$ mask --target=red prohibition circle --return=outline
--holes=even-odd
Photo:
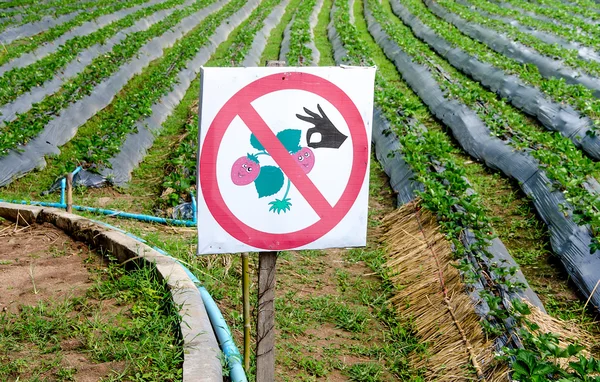
[[[214,118],[205,136],[199,162],[201,190],[210,213],[220,226],[234,238],[250,246],[265,250],[283,250],[300,247],[312,243],[329,232],[346,216],[358,197],[367,171],[369,142],[363,120],[358,110],[346,93],[330,81],[315,75],[299,72],[283,72],[258,79],[243,88],[227,101]],[[235,216],[226,204],[220,192],[217,180],[217,155],[224,135],[235,117],[246,111],[252,117],[242,118],[247,125],[262,125],[263,130],[266,125],[250,104],[261,96],[282,90],[303,90],[317,95],[327,100],[340,112],[349,128],[352,141],[353,156],[350,177],[342,195],[334,206],[329,206],[317,212],[321,219],[307,227],[290,233],[269,233],[250,227]],[[305,185],[294,178],[286,173],[296,187]]]

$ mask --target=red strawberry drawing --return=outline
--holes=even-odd
[[[236,160],[233,165],[231,171],[231,176],[232,182],[236,185],[240,186],[244,186],[249,184],[256,180],[260,173],[261,168],[257,158],[253,155],[249,154],[247,156],[241,157]]]
[[[292,154],[295,160],[307,175],[312,170],[315,164],[315,158],[314,153],[311,149],[307,147],[303,147],[298,151]]]

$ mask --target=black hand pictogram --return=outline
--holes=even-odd
[[[330,148],[337,149],[341,147],[341,146],[348,137],[342,133],[336,128],[323,111],[320,105],[316,105],[321,115],[319,115],[309,110],[305,107],[302,109],[311,117],[296,114],[297,118],[314,125],[313,128],[308,129],[306,137],[307,145],[312,148]],[[315,133],[321,133],[321,138],[320,142],[311,142],[311,136]]]

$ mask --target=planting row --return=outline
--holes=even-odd
[[[7,63],[27,53],[32,53],[39,54],[39,58],[55,50],[70,39],[76,36],[82,36],[91,33],[100,27],[102,27],[128,14],[127,9],[133,6],[133,12],[145,6],[146,0],[127,0],[122,2],[112,3],[80,14],[70,21],[40,32],[28,38],[20,38],[7,45],[6,43],[0,54],[0,70],[2,74],[13,66],[6,67]],[[24,64],[32,63],[31,59]],[[122,10],[126,12],[118,12]]]
[[[486,328],[491,334],[499,330],[506,315],[499,313],[511,310],[510,301],[502,300],[500,290],[515,291],[525,286],[514,284],[513,276],[517,269],[509,270],[485,260],[494,256],[488,251],[493,239],[492,228],[478,195],[473,193],[465,177],[466,172],[462,163],[457,161],[450,141],[436,124],[418,97],[404,83],[393,81],[393,75],[384,73],[385,63],[378,59],[376,63],[381,69],[377,78],[376,102],[382,111],[381,116],[389,121],[391,129],[386,135],[396,133],[401,150],[395,155],[402,155],[409,168],[406,173],[391,179],[393,187],[398,190],[419,189],[414,181],[422,185],[424,192],[417,192],[423,199],[423,206],[441,217],[440,222],[449,240],[454,243],[458,257],[464,259],[459,263],[467,284],[474,285],[480,284],[479,272],[500,275],[499,279],[484,281],[491,294],[478,294],[486,300],[479,301],[482,313],[486,315]],[[371,57],[377,56],[360,37],[359,32],[349,21],[347,1],[335,1],[339,7],[333,16],[331,35],[336,52],[336,58],[343,63],[355,64],[372,64]],[[460,233],[466,228],[470,229],[476,239],[471,242],[462,242]],[[481,360],[478,355],[476,361],[483,361],[485,368],[479,372],[490,378],[494,372],[489,369],[490,358]],[[469,366],[469,361],[458,365],[454,372],[462,375],[461,367]],[[431,366],[433,376],[441,371],[435,364]],[[395,180],[405,184],[397,187]],[[339,35],[337,45],[335,35]],[[435,342],[431,345],[437,349]]]
[[[547,129],[559,132],[566,137],[572,140],[575,145],[582,148],[586,154],[596,159],[600,159],[600,138],[595,133],[596,128],[594,121],[590,118],[584,118],[575,110],[551,99],[538,89],[524,82],[519,78],[480,60],[477,55],[476,46],[471,46],[468,53],[459,47],[469,45],[472,41],[451,28],[445,23],[432,15],[420,1],[407,1],[405,6],[395,0],[391,0],[393,11],[409,26],[417,37],[429,45],[455,67],[471,77],[479,81],[487,88],[495,92],[523,111],[537,118]],[[500,56],[495,59],[500,60]]]
[[[199,0],[189,7],[175,12],[160,22],[153,25],[147,30],[130,35],[107,54],[94,59],[86,70],[64,84],[58,92],[39,103],[26,113],[19,115],[17,119],[4,125],[0,146],[7,150],[18,144],[29,143],[18,153],[14,151],[0,161],[8,164],[0,167],[0,184],[6,184],[14,177],[29,171],[48,153],[56,152],[57,148],[70,140],[77,132],[78,127],[109,104],[122,87],[136,74],[141,72],[150,62],[161,57],[164,49],[169,47],[192,30],[211,13],[224,5],[224,0],[211,4],[212,0]],[[146,96],[140,96],[139,100],[131,103],[140,106],[144,106],[148,110],[152,103],[146,101]],[[119,115],[115,113],[114,118],[119,119]]]
[[[170,86],[166,86],[161,97],[155,100],[151,108],[151,114],[142,119],[138,120],[125,137],[119,147],[105,163],[110,165],[99,172],[116,184],[122,184],[128,182],[131,178],[131,173],[144,158],[147,152],[153,145],[155,137],[160,131],[162,126],[183,98],[192,82],[197,76],[201,68],[213,54],[219,45],[226,40],[232,31],[252,14],[259,4],[259,0],[246,1],[244,6],[238,9],[236,5],[232,3],[222,9],[222,17],[232,15],[228,18],[219,20],[215,13],[215,19],[204,25],[205,31],[211,36],[206,36],[206,40],[193,40],[197,47],[195,55],[184,55],[180,52],[178,57],[188,58],[188,61],[176,66],[170,65],[170,69],[178,70]],[[122,97],[117,97],[115,106],[119,106]],[[178,49],[177,44],[174,49]]]
[[[580,134],[582,139],[587,135],[591,135],[597,130],[600,118],[600,103],[595,95],[596,91],[584,88],[581,84],[586,85],[595,90],[598,80],[587,76],[577,76],[577,71],[568,71],[557,62],[526,50],[518,50],[519,46],[499,35],[475,24],[471,24],[432,1],[424,0],[431,12],[443,19],[443,21],[431,15],[420,3],[410,2],[409,7],[426,24],[453,46],[460,49],[479,60],[505,72],[505,75],[517,75],[524,85],[536,88],[547,96],[549,101],[559,104],[571,105],[578,111],[576,113],[568,107],[560,107],[574,116],[572,120],[565,116],[562,125],[569,125],[573,129],[577,130],[581,122],[589,130],[593,130],[588,134],[584,132]],[[548,126],[543,117],[537,112],[527,112],[535,115]],[[579,121],[578,113],[590,119],[583,121]],[[523,66],[523,61],[534,63]],[[572,80],[573,85],[566,84]],[[508,56],[501,55],[504,51]],[[556,120],[555,125],[561,124]]]
[[[480,12],[487,12],[487,17],[494,16],[504,17],[503,21],[507,24],[512,24],[514,20],[527,27],[531,28],[532,31],[544,31],[563,38],[570,42],[578,42],[587,46],[597,51],[600,47],[600,42],[591,35],[582,31],[567,26],[556,21],[548,20],[546,21],[535,18],[513,9],[502,7],[494,3],[481,0],[462,0],[456,2],[468,7],[473,10]],[[492,24],[491,26],[495,28],[498,24]]]
[[[162,20],[152,25],[147,29],[129,35],[107,53],[92,60],[85,71],[76,75],[73,79],[67,80],[55,94],[42,100],[25,113],[18,115],[16,119],[5,123],[1,128],[4,134],[0,137],[0,156],[18,145],[23,145],[33,138],[52,120],[65,108],[74,102],[91,94],[95,86],[121,69],[122,65],[130,60],[138,51],[175,26],[181,25],[187,33],[194,25],[194,15],[199,20],[207,15],[205,8],[213,0],[201,0],[184,9],[177,10]]]
[[[39,21],[36,22],[13,26],[8,23],[0,24],[0,30],[4,30],[0,34],[0,42],[5,43],[10,43],[20,38],[25,38],[36,34],[50,27],[67,22],[77,17],[82,11],[76,11],[68,14],[56,17],[56,18],[48,16],[44,17]],[[9,28],[3,28],[9,26]]]
[[[497,249],[489,247],[491,231],[489,225],[481,231],[477,229],[486,226],[484,210],[477,210],[477,195],[468,192],[469,186],[464,177],[464,167],[452,159],[452,147],[443,133],[433,133],[418,121],[432,126],[426,111],[419,109],[420,99],[411,100],[407,95],[412,95],[411,90],[404,90],[405,85],[400,83],[386,83],[378,76],[375,101],[383,108],[383,114],[391,123],[392,129],[399,133],[398,138],[404,158],[414,173],[413,177],[424,185],[424,192],[418,194],[426,201],[423,206],[436,212],[447,235],[455,244],[460,261],[459,265],[466,282],[477,289],[477,283],[490,279],[481,276],[488,274],[501,276],[478,295],[485,301],[489,326],[484,325],[489,332],[496,333],[500,330],[515,340],[511,333],[518,333],[523,342],[519,345],[525,348],[509,351],[517,360],[514,370],[514,377],[526,378],[532,375],[517,367],[524,356],[544,366],[545,373],[565,377],[579,375],[560,368],[551,358],[566,358],[582,349],[570,347],[547,358],[544,348],[538,346],[540,338],[549,339],[554,344],[558,344],[558,339],[538,331],[535,325],[528,325],[526,317],[529,309],[514,301],[510,302],[510,295],[503,292],[521,288],[506,280],[514,269],[500,266],[490,272],[481,254]],[[334,18],[336,31],[340,33],[347,56],[356,58],[344,61],[355,64],[371,63],[369,57],[377,56],[371,51],[365,51],[364,44],[349,25],[349,17],[343,13]],[[438,103],[444,98],[435,90],[437,85],[422,76],[430,71],[410,65],[410,60],[405,62],[405,67],[401,69],[399,65],[402,60],[397,54],[403,54],[396,45],[387,52],[393,56],[399,71],[410,70],[411,77],[419,80],[422,91],[415,89],[423,99],[432,99],[425,95],[433,93]],[[385,48],[391,40],[384,35],[374,19],[369,23],[374,39]],[[470,226],[474,227],[474,248],[459,239],[461,230]],[[452,111],[447,111],[443,120],[455,134],[459,131],[460,117],[454,119]],[[490,371],[484,368],[476,373],[481,378]],[[378,60],[379,73],[384,73],[384,65]],[[336,2],[342,9],[347,2],[341,0]],[[371,16],[370,11],[367,7],[365,13],[368,20]],[[368,4],[375,8],[380,4],[374,1]],[[453,103],[450,110],[457,110],[458,105]],[[580,360],[585,369],[588,360]],[[459,187],[463,188],[462,195],[456,191]],[[472,217],[478,216],[472,221],[462,214]],[[585,370],[581,374],[586,374],[594,370]],[[462,128],[470,129],[468,123]],[[525,324],[530,330],[520,326]],[[500,338],[502,344],[507,339]],[[407,189],[401,185],[398,189]],[[469,124],[474,122],[471,117]],[[440,371],[434,370],[433,375]]]
[[[70,61],[62,71],[62,73],[53,75],[51,68],[62,63],[62,56],[47,57],[23,69],[14,69],[7,73],[14,77],[24,72],[31,73],[32,77],[28,83],[23,80],[15,81],[3,92],[9,97],[14,96],[17,91],[30,90],[15,99],[0,107],[0,120],[6,123],[14,121],[18,114],[23,114],[29,111],[33,105],[59,90],[64,83],[83,72],[93,60],[112,51],[116,46],[132,34],[147,30],[154,24],[158,23],[177,10],[181,10],[193,4],[194,0],[186,0],[185,3],[177,5],[173,8],[163,9],[135,22],[131,27],[123,29],[114,36],[100,44],[95,44],[77,54],[76,58]],[[49,78],[42,82],[44,70]],[[174,6],[173,1],[163,3],[167,6]],[[37,63],[47,65],[41,68]],[[32,81],[39,82],[32,85]],[[56,57],[56,61],[51,60]],[[34,70],[39,68],[39,71]]]
[[[314,44],[313,31],[316,25],[319,12],[323,4],[323,0],[301,0],[290,23],[285,28],[284,35],[279,56],[279,60],[286,61],[289,66],[302,66],[317,65],[319,60],[319,52]]]
[[[593,36],[598,34],[599,26],[593,23],[589,23],[581,18],[575,16],[570,13],[563,10],[554,9],[546,7],[530,2],[526,2],[515,0],[506,0],[506,2],[500,2],[498,5],[534,16],[540,16],[565,23],[577,28]]]
[[[487,126],[490,134],[501,139],[518,150],[529,149],[533,157],[540,162],[557,189],[565,193],[566,199],[574,208],[574,215],[577,222],[583,224],[590,224],[594,238],[600,237],[600,202],[596,193],[590,191],[590,182],[595,182],[594,178],[600,176],[600,165],[581,154],[568,139],[557,134],[553,135],[543,132],[520,113],[504,103],[497,100],[494,94],[482,89],[480,85],[466,78],[456,71],[453,67],[433,53],[428,46],[415,38],[412,34],[411,29],[397,22],[389,21],[390,13],[385,11],[383,7],[374,5],[372,9],[376,19],[399,47],[410,56],[410,59],[428,69],[435,80],[445,92],[445,97],[456,100],[470,108],[481,121],[482,127]],[[414,87],[421,87],[421,91],[425,91],[420,84],[414,84],[412,88],[420,94]],[[592,253],[596,250],[598,243],[595,239]],[[399,2],[392,0],[393,5],[400,6]],[[402,75],[410,82],[407,72]]]
[[[67,21],[89,10],[93,10],[94,8],[103,6],[110,5],[110,1],[104,0],[96,0],[88,2],[76,2],[62,1],[51,5],[45,4],[38,4],[18,12],[21,16],[18,22],[13,23],[11,18],[0,25],[0,40],[7,44],[17,38],[30,36],[38,32],[38,28],[49,25],[53,26],[62,22]]]
[[[139,20],[160,10],[172,8],[183,3],[185,0],[170,0],[142,9],[108,25],[88,35],[75,37],[69,40],[56,51],[25,67],[14,68],[4,73],[0,79],[0,105],[13,101],[22,94],[30,91],[33,87],[37,87],[53,78],[64,80],[74,76],[77,72],[70,68],[64,69],[76,59],[80,67],[85,67],[94,58],[109,51],[118,41],[108,40],[119,32],[121,40],[136,30],[126,29],[133,26]],[[138,24],[149,28],[151,21],[147,19]]]
[[[62,139],[65,143],[77,133],[79,124],[83,123],[110,102],[112,97],[97,89],[110,89],[116,94],[123,85],[111,86],[110,82],[128,80],[121,74],[143,69],[143,62],[149,62],[148,57],[137,59],[120,68],[144,41],[140,36],[148,39],[172,26],[185,15],[190,13],[190,8],[184,13],[178,12],[176,20],[172,15],[163,22],[160,30],[154,27],[145,34],[130,35],[107,55],[94,60],[90,66],[73,80],[63,85],[62,89],[35,106],[28,112],[2,127],[5,131],[9,132],[25,120],[39,122],[38,129],[44,128],[43,135],[26,145],[23,153],[13,152],[2,161],[8,165],[3,167],[3,180],[9,183],[13,177],[30,171],[49,149],[44,143],[45,137],[52,136],[51,142],[58,147]],[[185,93],[185,82],[195,77],[198,69],[214,49],[215,36],[212,36],[210,45],[199,53],[201,61],[195,60],[193,65],[186,65],[186,69],[178,72],[176,67],[170,69],[171,75],[177,74],[176,80],[177,86],[166,92],[156,104],[145,102],[149,97],[142,97],[145,91],[140,91],[138,98],[145,101],[140,105],[147,119],[131,119],[131,125],[120,123],[122,117],[115,113],[113,108],[120,96],[107,110],[82,127],[74,141],[63,148],[63,154],[73,159],[57,168],[48,169],[50,172],[66,170],[73,167],[79,160],[101,167],[113,163],[120,163],[119,155],[143,157],[146,146],[151,145],[154,135],[148,133],[156,128],[178,102],[178,98]],[[270,25],[262,26],[262,22],[270,13],[270,9],[277,3],[269,0],[259,7],[247,33],[236,42],[236,46],[231,52],[248,51],[249,36],[260,28],[264,35],[274,26],[274,18],[270,18]],[[118,123],[120,133],[116,140],[109,140],[106,136],[98,138],[93,129],[101,121],[115,114],[115,125]],[[253,56],[259,56],[266,42],[253,44]],[[107,169],[103,171],[112,178],[116,178],[115,173],[124,174],[123,169]],[[124,172],[130,172],[136,161],[127,159],[122,164],[130,169]],[[13,134],[2,134],[3,142],[8,144]],[[283,9],[280,5],[274,12],[276,18],[281,16]],[[19,134],[24,143],[29,139],[23,136],[29,132],[20,130]],[[178,27],[184,23],[188,29],[193,26],[189,21],[183,20]],[[146,48],[153,46],[149,43],[139,49],[146,54]],[[68,89],[73,98],[61,97]],[[236,25],[228,20],[223,24],[232,28]],[[37,119],[40,115],[49,116],[46,121]],[[196,2],[194,10],[202,6],[202,2]],[[81,105],[85,105],[86,114],[81,113]],[[144,143],[137,144],[141,135],[144,139]],[[78,81],[86,87],[77,89]],[[217,9],[222,4],[215,4],[211,9]],[[132,132],[137,131],[136,135],[129,136],[128,131]],[[69,101],[81,99],[70,106]],[[132,104],[131,98],[122,105]],[[29,130],[31,138],[36,132]],[[152,55],[157,51],[155,43]],[[49,113],[47,107],[52,108],[53,112]],[[128,92],[129,85],[122,91]],[[35,145],[39,142],[43,149]],[[163,40],[165,44],[172,39]],[[102,82],[103,76],[108,78]],[[115,75],[110,74],[118,70]]]
[[[548,43],[544,42],[537,37],[521,31],[516,27],[494,19],[485,18],[480,14],[452,0],[445,0],[438,3],[454,13],[460,14],[462,18],[473,23],[482,24],[504,34],[514,41],[528,47],[532,48],[536,51],[553,59],[563,61],[564,65],[582,70],[591,75],[596,76],[600,73],[600,62],[593,60],[587,60],[581,57],[578,50],[568,49],[554,43]]]
[[[549,226],[553,248],[584,295],[590,296],[596,306],[600,306],[600,296],[591,296],[598,277],[586,271],[600,260],[599,242],[600,214],[600,202],[596,190],[590,190],[589,183],[598,173],[598,166],[572,147],[565,150],[571,142],[559,136],[551,137],[544,133],[536,134],[535,126],[529,125],[521,115],[497,100],[494,95],[481,89],[479,85],[461,76],[449,65],[434,55],[425,44],[417,41],[406,26],[389,20],[389,15],[377,1],[369,1],[367,11],[370,31],[382,46],[390,59],[394,61],[404,78],[429,107],[431,111],[449,127],[465,151],[474,157],[518,180],[524,192],[531,196],[538,212]],[[520,151],[529,147],[532,151]],[[507,144],[512,145],[515,149],[510,149]]]
[[[64,149],[59,159],[67,168],[74,168],[79,161],[96,164],[98,166],[109,165],[108,159],[117,154],[128,134],[137,131],[137,122],[153,115],[153,106],[172,89],[179,79],[178,75],[196,56],[207,43],[222,22],[224,22],[244,5],[245,1],[235,0],[217,2],[183,22],[189,24],[189,30],[161,55],[154,60],[149,68],[144,71],[125,87],[112,101],[109,108],[103,110],[96,114],[93,119],[84,125],[70,143]],[[252,1],[249,5],[254,6],[257,1]],[[98,135],[97,131],[102,131],[103,135]]]
[[[471,7],[474,11],[488,19],[495,20],[508,25],[512,26],[522,33],[532,36],[548,44],[554,45],[555,44],[565,49],[575,51],[578,57],[584,60],[600,62],[600,54],[593,49],[578,42],[568,40],[556,34],[538,30],[526,25],[524,25],[513,19],[503,16],[492,14],[477,8]],[[461,1],[463,3],[469,4],[468,3]]]
[[[268,43],[271,32],[276,31],[278,26],[285,21],[283,16],[286,11],[293,9],[291,2],[287,0],[269,0],[262,3],[239,28],[228,45],[222,51],[215,54],[207,64],[209,66],[260,66],[259,59]],[[198,147],[198,110],[194,108],[188,111],[187,117],[183,131],[183,137],[169,156],[167,162],[163,165],[166,169],[162,185],[162,191],[167,205],[174,206],[187,199],[191,193],[195,191],[196,183],[196,159]]]

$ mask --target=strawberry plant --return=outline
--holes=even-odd
[[[311,64],[312,52],[311,48],[307,45],[312,39],[311,27],[310,26],[310,18],[313,9],[316,5],[316,0],[302,0],[297,9],[290,30],[290,49],[286,57],[288,66],[305,66]]]
[[[480,85],[460,73],[431,50],[428,45],[415,38],[409,27],[390,21],[389,14],[378,2],[368,0],[368,3],[376,19],[400,47],[411,56],[414,61],[429,68],[431,73],[449,97],[457,100],[474,110],[495,136],[499,137],[519,150],[528,150],[541,163],[547,174],[555,183],[555,187],[565,193],[567,201],[573,205],[579,223],[590,225],[596,241],[593,245],[597,245],[600,234],[600,198],[588,190],[588,181],[593,178],[600,178],[600,164],[584,156],[569,139],[557,133],[548,133],[533,123],[524,115],[497,98],[495,94],[486,90]],[[405,3],[412,8],[423,5],[418,0],[408,0]],[[426,18],[432,25],[438,19]]]
[[[56,72],[64,67],[70,62],[77,57],[80,52],[96,44],[102,44],[115,34],[121,30],[131,26],[138,20],[151,14],[163,9],[167,9],[183,3],[184,0],[170,0],[138,11],[95,31],[88,35],[75,37],[60,47],[56,52],[45,57],[26,67],[12,69],[0,77],[0,105],[12,101],[20,95],[31,90],[34,86],[39,86],[54,77]]]
[[[160,22],[153,25],[147,30],[131,34],[119,44],[114,47],[112,52],[94,59],[85,71],[63,84],[59,91],[36,104],[28,112],[18,115],[15,120],[0,126],[0,157],[18,145],[23,145],[38,134],[50,120],[59,114],[61,110],[76,101],[92,93],[95,86],[118,70],[123,63],[132,58],[147,41],[167,31],[176,25],[185,17],[203,8],[215,0],[199,0],[191,6],[175,12]],[[148,103],[147,98],[138,94],[131,101],[133,105],[138,105],[144,109],[143,114],[149,114],[152,103]],[[107,143],[108,136],[98,136],[94,137],[101,148]],[[117,114],[112,118],[119,124]],[[129,115],[129,111],[125,111],[123,115]],[[176,74],[171,70],[172,75]],[[125,136],[121,134],[121,139]],[[93,157],[87,159],[97,159]]]
[[[424,129],[419,125],[431,126],[432,122],[426,108],[411,90],[403,83],[390,83],[379,70],[376,80],[375,100],[395,130],[403,148],[403,158],[411,166],[416,180],[423,184],[425,189],[420,195],[423,200],[423,207],[436,213],[443,231],[453,244],[458,262],[458,266],[466,277],[464,281],[468,284],[481,279],[479,272],[493,272],[502,276],[482,296],[490,308],[490,315],[482,323],[484,330],[491,335],[498,335],[508,330],[504,325],[504,319],[511,317],[523,325],[529,308],[519,301],[514,301],[512,306],[505,306],[499,296],[499,287],[519,288],[519,285],[510,285],[508,277],[517,270],[498,263],[487,271],[481,262],[477,268],[464,258],[466,251],[473,251],[486,257],[488,244],[494,236],[490,223],[477,194],[469,192],[469,186],[464,177],[465,171],[461,164],[456,163],[450,153],[454,150],[447,136],[440,131]],[[358,35],[356,29],[349,21],[347,2],[343,0],[336,0],[335,5],[339,8],[332,21],[348,53],[346,60],[349,64],[372,64],[371,55]],[[540,348],[530,348],[534,361],[528,363],[522,355],[517,363],[515,354],[501,358],[511,363],[513,373],[520,376],[530,374],[539,380],[553,371],[543,364],[544,351]],[[536,332],[536,327],[523,328],[523,335],[529,334],[531,341],[540,343],[552,341],[549,334]],[[465,248],[459,237],[466,226],[476,232],[477,241],[469,248]],[[563,353],[556,353],[545,358],[556,364],[556,354],[575,354],[581,350],[577,345],[572,345]],[[439,173],[432,168],[434,162],[445,169]],[[374,1],[368,4],[374,8],[379,5]],[[505,352],[513,351],[505,348]]]

